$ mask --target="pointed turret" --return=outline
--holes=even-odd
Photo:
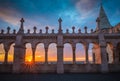
[[[103,6],[101,5],[100,9],[99,16],[96,21],[97,23],[97,29],[99,30],[104,29],[108,29],[112,27],[105,12]]]
[[[22,17],[20,21],[21,23],[21,24],[20,28],[18,32],[18,34],[20,34],[24,33],[24,27],[23,22],[24,24],[24,19]]]

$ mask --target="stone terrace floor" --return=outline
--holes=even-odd
[[[58,74],[60,75],[56,74],[0,74],[0,81],[120,81],[120,73],[116,73],[104,74],[94,74],[90,73],[88,74]]]

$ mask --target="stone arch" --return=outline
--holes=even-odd
[[[50,43],[48,47],[48,63],[51,64],[51,63],[54,64],[55,63],[56,65],[57,61],[57,44],[55,43]]]
[[[44,63],[45,61],[45,53],[44,44],[43,43],[40,43],[36,44],[35,57],[35,62],[38,63]]]
[[[76,63],[84,64],[85,62],[85,53],[84,44],[82,43],[76,43]]]
[[[1,63],[4,62],[5,55],[4,44],[2,43],[0,43],[0,61]]]
[[[13,62],[14,54],[14,47],[15,43],[12,43],[10,46],[10,48],[8,52],[8,62],[11,63]]]
[[[72,44],[68,43],[66,43],[64,44],[63,53],[63,59],[65,64],[69,64],[70,62],[70,65],[73,61],[73,57]]]
[[[107,42],[106,51],[107,53],[107,57],[108,63],[113,63],[114,59],[113,50],[113,44],[109,42]]]
[[[26,50],[25,55],[25,62],[31,62],[32,60],[32,48],[31,43],[25,43]]]
[[[43,44],[44,47],[45,45],[45,43],[44,42],[36,41],[38,42],[33,42],[31,43],[33,47],[34,46],[36,49],[37,45],[42,44]]]

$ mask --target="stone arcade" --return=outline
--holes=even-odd
[[[21,23],[21,25],[18,32],[16,34],[16,30],[13,30],[13,33],[10,33],[10,27],[7,28],[7,33],[4,33],[4,30],[1,30],[0,37],[0,43],[3,43],[5,52],[4,64],[0,64],[0,72],[8,72],[19,73],[23,72],[24,73],[28,72],[39,73],[63,73],[68,72],[72,73],[91,72],[100,72],[104,73],[109,72],[116,72],[120,71],[120,24],[117,25],[113,27],[110,24],[108,19],[102,6],[101,5],[99,16],[96,21],[97,23],[96,29],[94,32],[92,28],[90,33],[87,32],[87,27],[83,28],[85,29],[85,33],[82,33],[80,28],[76,34],[75,30],[75,27],[72,27],[73,32],[71,34],[67,28],[66,33],[63,33],[62,28],[62,20],[60,17],[58,20],[59,24],[59,28],[57,33],[54,33],[54,29],[53,28],[52,33],[48,33],[49,27],[46,27],[46,32],[44,33],[43,34],[41,28],[39,33],[36,33],[37,28],[35,27],[33,28],[34,30],[33,34],[32,32],[31,34],[29,28],[27,33],[24,33],[24,21],[23,17],[20,21]],[[85,64],[76,64],[76,58],[75,53],[76,47],[76,43],[81,43],[84,45],[86,57],[86,61]],[[72,45],[73,57],[73,64],[64,64],[63,61],[63,48],[65,43],[69,43]],[[45,55],[45,63],[43,64],[36,64],[35,61],[35,53],[36,47],[38,43],[44,43]],[[57,47],[57,64],[48,64],[48,45],[52,43],[56,43]],[[25,50],[26,52],[25,44],[27,43],[31,43],[32,47],[32,58],[33,64],[31,65],[26,65],[25,62]],[[12,43],[15,43],[14,50],[14,59],[13,64],[8,64],[8,52]],[[94,62],[91,64],[88,59],[88,47],[90,43],[93,43],[94,45],[93,50],[93,54]],[[111,49],[112,51],[112,53],[107,52],[110,50],[106,50],[107,47]]]

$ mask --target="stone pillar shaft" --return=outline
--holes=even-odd
[[[101,71],[104,73],[108,72],[108,63],[107,58],[106,47],[104,46],[100,46],[101,50]]]
[[[13,72],[16,73],[20,73],[23,66],[21,65],[25,63],[25,48],[22,44],[21,46],[17,45],[19,46],[15,45],[14,48],[14,55],[13,68]]]
[[[4,47],[5,51],[4,62],[6,65],[8,62],[8,53],[10,46],[7,46],[5,43]]]
[[[64,73],[64,69],[63,60],[63,46],[57,46],[57,73],[60,74]]]
[[[73,64],[77,63],[76,62],[76,58],[75,51],[75,47],[71,48],[73,49]]]
[[[45,48],[45,64],[48,64],[48,48]]]
[[[89,62],[89,59],[88,56],[89,58],[88,53],[88,46],[90,45],[86,45],[85,48],[86,60],[86,64],[90,63]]]
[[[8,51],[9,50],[5,51],[4,63],[7,64],[8,62]]]
[[[101,72],[103,73],[107,73],[108,71],[108,63],[107,58],[106,45],[107,47],[106,42],[104,36],[105,35],[101,33],[98,35],[100,48],[101,56]]]
[[[114,47],[113,50],[114,58],[114,62],[115,64],[119,64],[119,57],[116,47]]]
[[[34,64],[35,62],[35,50],[37,49],[33,48],[32,49],[32,60]]]
[[[93,53],[93,64],[97,63],[95,61],[95,53]]]

